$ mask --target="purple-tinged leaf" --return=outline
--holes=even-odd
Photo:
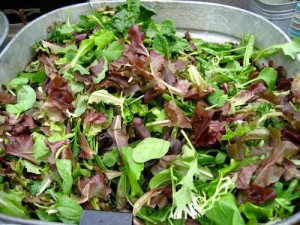
[[[124,146],[128,146],[128,136],[127,136],[125,131],[122,129],[122,125],[121,116],[119,115],[117,115],[114,119],[107,131],[110,136],[111,136],[114,141],[115,146],[118,148],[119,152],[120,154],[121,152],[121,147]]]
[[[151,137],[151,135],[149,131],[144,125],[141,118],[134,118],[133,120],[133,124],[137,132],[138,137],[142,140],[146,138]]]
[[[173,101],[173,100],[169,102],[164,104],[164,109],[166,112],[168,117],[171,121],[171,122],[174,127],[185,128],[192,128],[191,122],[190,121],[188,117],[186,117],[180,107]]]
[[[2,145],[6,153],[11,155],[24,158],[34,163],[38,163],[37,162],[34,156],[33,149],[34,142],[31,134],[21,134],[23,135],[15,136],[8,136],[9,143],[6,143],[2,142]]]
[[[258,166],[259,165],[254,164],[250,164],[250,165],[243,166],[241,170],[238,172],[238,176],[236,181],[235,182],[236,188],[241,189],[248,189],[249,187],[250,181],[252,176],[256,170]]]
[[[273,188],[265,187],[261,187],[251,183],[250,188],[248,191],[248,200],[253,203],[259,205],[264,203],[275,198],[276,198],[276,193]]]
[[[288,141],[283,141],[274,146],[274,147],[270,156],[260,162],[259,166],[256,171],[255,176],[256,174],[256,178],[253,183],[256,185],[263,187],[266,187],[273,183],[277,182],[280,178],[284,172],[284,168],[283,168],[278,165],[281,165],[285,158],[294,154],[298,151],[298,147],[292,143]]]
[[[86,139],[80,134],[78,135],[79,139],[79,147],[80,147],[82,151],[80,155],[81,158],[90,159],[94,158],[92,157],[97,153],[92,149],[91,149]]]
[[[98,168],[93,168],[97,171],[96,172],[93,176],[89,177],[80,177],[78,180],[78,188],[80,192],[81,196],[78,200],[79,203],[83,203],[88,201],[92,199],[93,198],[98,198],[102,200],[107,200],[108,196],[112,191],[112,190],[109,186],[108,180],[107,179],[104,173]]]

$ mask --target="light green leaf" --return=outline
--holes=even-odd
[[[114,32],[102,29],[92,35],[91,37],[94,41],[96,46],[97,46],[97,50],[95,51],[99,51],[103,49],[112,42],[115,38]]]
[[[101,55],[107,59],[109,61],[113,61],[119,59],[124,50],[124,46],[118,41],[114,41],[106,48],[108,49],[103,50],[102,54]]]
[[[19,89],[17,88],[28,83],[29,81],[30,80],[26,77],[23,77],[19,76],[15,78],[14,78],[4,85],[9,89]]]
[[[71,193],[73,181],[72,174],[72,165],[70,160],[64,159],[56,159],[55,162],[58,172],[62,179],[62,190],[65,195],[69,195]]]
[[[93,83],[97,84],[98,83],[104,79],[107,71],[108,71],[108,63],[106,58],[104,56],[104,62],[101,72],[99,74],[98,73],[96,77],[93,77]]]
[[[114,105],[119,106],[122,108],[123,108],[123,103],[124,105],[125,98],[121,97],[117,97],[109,93],[105,90],[100,90],[93,92],[90,96],[88,100],[88,104],[104,102],[105,103]]]
[[[95,43],[93,39],[86,39],[82,41],[80,45],[76,55],[71,62],[71,67],[74,68],[80,58],[89,52],[95,45]]]
[[[73,72],[77,71],[82,75],[89,75],[90,73],[86,68],[78,64],[76,64],[73,69]]]
[[[44,158],[50,153],[50,149],[46,146],[45,142],[46,138],[45,136],[36,132],[33,132],[32,135],[34,142],[33,150],[35,158],[38,160],[42,160]]]
[[[123,147],[122,148],[122,157],[124,164],[127,178],[128,178],[130,185],[130,195],[132,198],[141,196],[143,193],[143,191],[140,186],[138,182],[140,180],[142,172],[144,169],[144,164],[142,163],[138,163],[134,161],[132,156],[133,152],[133,150],[131,147],[125,146]]]
[[[250,37],[248,41],[244,55],[243,63],[243,67],[244,65],[245,67],[250,65],[250,59],[252,55],[254,47],[255,38],[254,35],[250,35]]]
[[[61,196],[57,197],[57,203],[55,209],[58,210],[58,214],[57,212],[56,215],[63,223],[70,224],[79,224],[82,213],[82,207],[80,206],[78,202],[66,196]]]
[[[74,112],[74,114],[78,115],[76,116],[81,116],[86,110],[87,107],[88,95],[80,95],[77,99],[76,104],[76,108]]]
[[[149,183],[149,185],[150,189],[151,189],[155,188],[160,187],[167,184],[171,182],[171,178],[170,169],[167,169],[163,170],[158,173],[152,177]]]
[[[17,89],[17,104],[13,105],[10,104],[6,105],[6,109],[9,113],[16,114],[18,115],[27,110],[33,107],[34,104],[36,100],[36,94],[34,90],[30,86],[24,85]]]
[[[26,169],[28,173],[39,174],[41,174],[41,171],[39,171],[43,168],[41,167],[36,165],[26,160],[22,160],[21,162],[22,164]]]
[[[153,159],[158,159],[165,155],[168,151],[170,146],[170,142],[162,139],[154,138],[150,137],[141,141],[133,150],[133,160],[138,163],[143,163]]]
[[[235,202],[235,198],[232,194],[228,193],[227,195],[223,197],[219,200],[214,203],[212,209],[207,211],[205,214],[208,218],[210,221],[214,222],[215,225],[230,225],[237,224],[241,225],[245,224],[244,220],[241,215],[237,206],[237,203]]]
[[[26,208],[22,205],[22,201],[25,197],[26,196],[25,192],[11,189],[9,189],[9,184],[7,183],[3,183],[5,184],[0,184],[0,212],[11,216],[20,218],[24,218],[28,219],[29,215]]]

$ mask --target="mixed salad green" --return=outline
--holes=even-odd
[[[20,218],[36,218],[47,221],[61,221],[65,223],[79,223],[83,208],[108,211],[133,212],[135,224],[212,224],[221,225],[265,223],[285,219],[299,211],[300,185],[299,156],[300,132],[300,75],[287,79],[284,68],[271,61],[258,62],[279,51],[295,59],[300,49],[300,40],[273,46],[263,50],[255,50],[255,36],[248,34],[243,36],[240,43],[208,43],[187,32],[184,37],[176,36],[176,28],[171,20],[165,20],[158,24],[152,19],[154,12],[144,6],[137,0],[129,0],[115,9],[104,7],[88,15],[81,15],[78,23],[71,23],[69,17],[65,23],[58,23],[49,28],[49,39],[37,42],[33,47],[35,52],[34,57],[23,72],[3,86],[0,96],[1,109],[0,114],[0,212]]]

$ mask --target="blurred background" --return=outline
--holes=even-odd
[[[5,40],[6,43],[23,27],[29,22],[40,16],[58,8],[74,4],[87,2],[88,0],[52,0],[48,1],[28,0],[0,0],[0,38],[4,33],[5,26],[8,26],[8,33]],[[300,6],[298,6],[298,10],[295,9],[299,0],[188,0],[191,1],[195,1],[210,2],[233,6],[254,12],[255,13],[262,16],[271,21],[291,37],[294,36],[300,36]],[[92,2],[98,0],[89,0]],[[1,44],[0,49],[1,51]]]

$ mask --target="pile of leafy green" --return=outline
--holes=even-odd
[[[242,36],[240,43],[210,43],[194,37],[187,32],[184,37],[176,36],[176,28],[171,20],[165,20],[158,24],[151,18],[155,13],[136,0],[129,0],[115,9],[107,7],[102,8],[88,15],[81,15],[78,23],[71,23],[69,17],[65,23],[58,22],[49,29],[49,38],[36,43],[33,47],[35,54],[25,70],[9,82],[3,85],[0,94],[0,212],[20,218],[36,218],[47,221],[61,221],[65,223],[79,223],[83,208],[107,211],[133,212],[135,224],[212,224],[221,225],[266,223],[286,219],[299,210],[300,187],[299,154],[300,134],[300,75],[288,79],[284,68],[272,62],[258,63],[281,50],[288,57],[295,58],[300,49],[300,39],[261,50],[255,50],[255,37],[250,34]]]

